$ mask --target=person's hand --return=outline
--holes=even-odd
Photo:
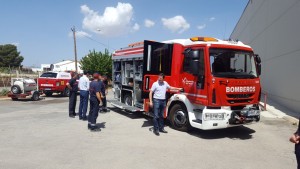
[[[298,134],[293,134],[290,138],[290,142],[297,144],[299,143],[300,136],[296,135]]]
[[[151,100],[149,105],[152,109],[153,105],[153,102],[152,104]]]

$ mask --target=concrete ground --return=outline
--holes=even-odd
[[[150,169],[160,168],[169,169],[178,168],[229,169],[289,169],[296,168],[296,160],[293,152],[294,146],[287,140],[296,129],[296,125],[271,112],[262,112],[262,117],[260,123],[233,128],[218,130],[207,131],[195,130],[189,133],[181,132],[165,127],[169,134],[162,134],[158,137],[153,134],[151,130],[152,123],[149,117],[139,114],[131,114],[114,109],[107,113],[99,113],[98,124],[101,128],[101,132],[93,133],[87,129],[87,121],[78,121],[78,116],[74,119],[68,117],[68,98],[53,96],[37,102],[29,101],[13,101],[5,99],[0,101],[0,168],[7,169],[70,169],[103,169],[139,169],[143,168]]]

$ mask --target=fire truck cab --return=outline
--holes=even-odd
[[[209,37],[195,37],[188,39],[178,39],[161,42],[147,41],[131,44],[128,47],[115,51],[113,55],[113,87],[115,100],[111,101],[112,105],[125,110],[135,112],[142,112],[151,116],[152,111],[149,105],[149,91],[152,85],[157,79],[159,73],[165,73],[165,80],[172,86],[185,89],[181,92],[175,91],[167,91],[167,106],[164,113],[164,117],[168,119],[172,127],[177,130],[186,131],[192,127],[206,130],[224,128],[246,124],[259,121],[260,117],[259,103],[261,91],[260,83],[261,61],[259,56],[254,54],[252,48],[239,41],[234,41],[230,40],[226,41]]]

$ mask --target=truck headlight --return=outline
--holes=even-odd
[[[224,120],[225,116],[225,113],[205,113],[204,116],[204,120]]]

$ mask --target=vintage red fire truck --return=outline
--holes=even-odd
[[[39,90],[47,96],[51,96],[54,93],[59,93],[64,96],[69,96],[70,91],[66,85],[69,81],[71,78],[71,73],[67,72],[44,72],[38,79],[38,84]]]
[[[158,77],[158,73],[164,73],[166,81],[172,86],[185,89],[181,92],[168,91],[167,94],[168,103],[163,116],[170,121],[171,127],[178,130],[186,131],[192,127],[207,130],[231,127],[260,121],[260,114],[259,103],[261,92],[260,78],[261,70],[261,61],[259,56],[255,54],[250,46],[246,45],[239,41],[227,41],[209,37],[194,37],[189,39],[178,39],[161,42],[149,41],[145,41],[129,45],[128,47],[115,51],[113,55],[113,88],[115,100],[111,101],[112,105],[125,110],[135,112],[141,112],[151,115],[152,110],[149,105],[149,90]]]

